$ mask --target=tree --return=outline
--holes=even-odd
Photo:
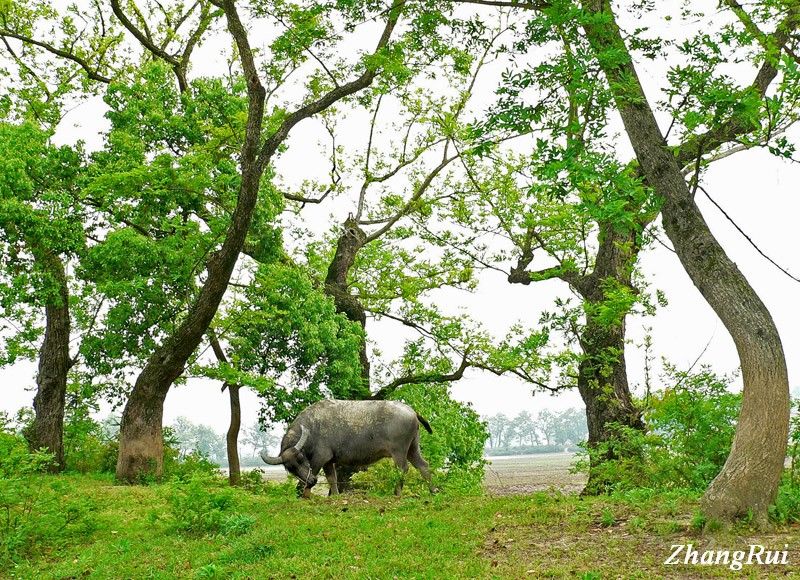
[[[345,73],[322,82],[313,72],[307,77],[310,91],[293,111],[278,106],[265,118],[266,89],[262,82],[245,26],[233,1],[226,1],[216,5],[206,2],[197,3],[186,11],[182,6],[168,12],[159,7],[150,7],[144,12],[137,8],[131,18],[118,1],[110,4],[114,17],[130,38],[139,44],[147,55],[169,65],[174,73],[180,94],[191,96],[192,87],[186,76],[193,51],[215,20],[224,17],[236,48],[247,97],[243,139],[237,135],[241,151],[238,161],[238,194],[218,246],[209,249],[204,259],[206,275],[179,324],[160,341],[153,351],[136,380],[128,398],[122,418],[117,478],[133,483],[143,473],[160,474],[163,458],[161,427],[164,399],[171,385],[182,373],[189,359],[204,335],[221,301],[251,225],[265,171],[294,126],[369,85],[379,70],[391,64],[392,54],[388,48],[390,37],[404,7],[402,2],[381,13],[385,24],[374,53],[354,64],[343,63],[343,69],[361,68],[361,72],[348,82],[339,80]],[[263,65],[270,71],[273,93],[302,62],[307,47],[291,41],[302,31],[321,44],[333,43],[334,30],[319,23],[341,17],[346,22],[357,21],[364,16],[365,6],[353,1],[340,7],[327,6],[320,12],[314,3],[307,7],[291,7],[297,17],[287,32],[276,37],[271,47],[271,60]],[[78,65],[92,81],[106,83],[112,79],[98,72],[110,44],[102,42],[108,33],[104,26],[90,51],[64,49],[32,38],[31,29],[23,17],[11,22],[15,29],[2,29],[2,36],[20,40],[33,50],[38,49]],[[188,21],[194,26],[188,34],[182,34],[176,29]],[[33,11],[27,15],[46,19],[53,14]],[[155,41],[150,30],[160,32],[163,38]],[[113,20],[101,13],[99,21]],[[92,13],[84,20],[97,21]],[[330,71],[323,65],[320,70]]]
[[[242,442],[251,448],[251,456],[256,458],[261,450],[274,446],[279,442],[279,437],[273,432],[269,430],[265,430],[259,422],[257,422],[244,429]]]
[[[662,210],[664,227],[684,267],[695,285],[720,318],[734,340],[740,359],[744,384],[742,407],[732,449],[723,469],[709,487],[703,499],[704,510],[711,517],[725,519],[751,514],[759,524],[766,524],[768,507],[775,500],[785,458],[789,417],[789,393],[787,369],[780,337],[770,314],[754,290],[711,233],[682,174],[674,154],[666,145],[610,7],[599,2],[584,2],[583,7],[591,17],[583,21],[583,27],[614,94],[616,104],[646,181],[663,201]],[[773,70],[781,50],[788,40],[788,32],[800,24],[800,10],[789,5],[787,18],[779,24],[773,39],[777,49],[769,48],[764,66]],[[696,159],[700,160],[708,145],[699,140]],[[743,123],[741,116],[733,115],[728,124]],[[608,59],[609,50],[618,54],[615,60]],[[744,95],[741,102],[746,103],[750,96]],[[722,124],[722,131],[730,130]]]
[[[184,456],[193,452],[199,453],[219,464],[223,464],[225,460],[225,444],[220,435],[207,425],[196,424],[185,417],[178,417],[171,426],[175,438],[179,444],[179,453]]]
[[[492,447],[502,447],[504,442],[504,436],[508,428],[510,422],[507,416],[502,413],[500,413],[488,418],[487,423],[490,436],[490,442]]]
[[[370,122],[364,147],[355,154],[350,172],[338,167],[348,167],[346,157],[335,147],[336,125],[325,125],[333,139],[331,154],[332,182],[316,200],[296,194],[288,198],[301,203],[320,202],[332,191],[351,189],[358,193],[352,210],[333,234],[333,251],[307,257],[310,263],[320,262],[323,291],[334,300],[337,310],[362,327],[363,335],[360,354],[363,389],[353,397],[387,399],[396,388],[411,383],[453,382],[461,379],[466,368],[479,365],[487,350],[483,334],[464,318],[444,317],[437,306],[424,300],[435,291],[446,287],[471,288],[473,263],[446,249],[447,244],[430,229],[428,222],[436,206],[447,205],[452,197],[452,171],[456,161],[479,145],[469,137],[469,105],[482,70],[492,61],[504,30],[502,26],[478,31],[454,19],[449,38],[440,34],[421,59],[406,66],[416,66],[415,75],[427,83],[432,76],[449,83],[441,92],[455,94],[454,99],[427,92],[422,85],[393,86],[382,83],[373,88],[369,104]],[[377,387],[368,347],[367,320],[395,321],[420,334],[419,343],[408,347],[417,351],[421,345],[433,345],[440,353],[447,352],[452,359],[439,373],[423,366],[416,375],[402,368]],[[482,143],[506,140],[507,135],[492,133],[481,136]],[[392,136],[381,140],[381,132]],[[425,246],[438,251],[424,252]]]
[[[636,154],[636,163],[630,165],[660,206],[664,228],[689,276],[730,332],[740,357],[745,388],[741,414],[732,451],[721,473],[711,484],[704,498],[704,508],[710,516],[727,519],[749,512],[760,522],[766,521],[767,508],[775,496],[782,469],[788,421],[788,387],[785,362],[779,336],[768,311],[709,230],[693,198],[700,188],[701,170],[709,163],[748,147],[765,144],[780,155],[788,155],[793,147],[783,138],[775,139],[774,130],[796,120],[797,64],[791,45],[797,43],[792,34],[798,23],[797,7],[792,3],[764,1],[750,14],[736,2],[727,3],[741,24],[724,26],[712,36],[706,31],[677,48],[690,64],[673,67],[667,80],[669,101],[668,108],[684,134],[681,144],[670,146],[659,128],[631,57],[632,49],[652,58],[662,55],[666,47],[661,39],[650,42],[635,34],[624,40],[611,6],[605,1],[587,0],[583,2],[492,3],[534,11],[533,28],[541,33],[540,42],[552,31],[567,32],[572,43],[590,49]],[[755,46],[760,50],[760,67],[752,84],[740,88],[718,68],[729,61],[723,51],[739,55]],[[764,34],[757,19],[776,24],[774,32]],[[781,80],[774,94],[768,95],[769,87],[780,72]],[[683,173],[693,174],[688,185]],[[636,10],[655,9],[641,5]]]
[[[536,426],[532,416],[527,410],[524,410],[519,413],[511,422],[510,428],[514,433],[520,445],[535,445],[537,441]]]
[[[35,413],[33,423],[27,433],[31,450],[44,449],[54,456],[53,471],[64,468],[63,427],[68,374],[77,359],[70,354],[70,291],[66,263],[82,252],[85,242],[82,211],[76,193],[82,169],[82,152],[66,146],[56,147],[49,143],[50,133],[32,122],[12,123],[0,121],[0,159],[4,160],[0,174],[0,258],[4,283],[0,295],[4,319],[20,324],[8,341],[0,363],[11,364],[20,356],[36,356],[31,343],[41,333],[36,324],[44,310],[44,334],[38,353],[37,387],[33,405]]]

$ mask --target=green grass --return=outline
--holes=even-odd
[[[663,567],[671,543],[693,542],[698,549],[715,544],[738,549],[751,541],[782,547],[790,545],[789,562],[800,565],[800,531],[796,525],[759,536],[744,526],[711,538],[697,530],[695,498],[683,495],[664,493],[652,496],[634,495],[614,498],[586,499],[554,493],[499,497],[408,496],[398,499],[350,495],[332,499],[316,496],[304,502],[295,498],[287,485],[269,485],[259,494],[235,489],[230,513],[255,518],[255,523],[242,532],[224,534],[180,533],[169,508],[170,485],[128,487],[114,485],[111,479],[87,476],[64,476],[69,501],[91,498],[91,526],[53,545],[41,547],[1,573],[13,578],[342,578],[468,578],[577,577],[594,578],[688,576],[727,576],[731,572],[723,567]],[[762,575],[772,570],[745,568],[744,573]],[[222,491],[224,483],[208,484]],[[777,575],[791,570],[775,569]]]

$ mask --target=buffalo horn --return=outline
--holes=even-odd
[[[300,438],[294,446],[296,450],[301,451],[303,446],[308,438],[308,433],[305,429],[305,427],[301,425],[300,427],[301,431],[301,435]]]
[[[283,460],[281,456],[273,457],[269,456],[263,451],[259,454],[264,462],[270,465],[279,465],[283,464]]]

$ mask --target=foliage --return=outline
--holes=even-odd
[[[785,471],[774,505],[770,509],[770,516],[772,520],[780,524],[793,523],[800,523],[800,398],[793,400],[793,411],[790,424],[788,455],[790,462],[789,469]]]
[[[105,426],[92,418],[91,413],[97,411],[97,406],[92,401],[81,397],[79,393],[72,392],[68,394],[65,410],[64,435],[64,446],[66,470],[82,473],[113,473],[115,469],[118,449],[117,433],[109,433]]]
[[[186,482],[194,477],[211,478],[219,474],[218,465],[209,460],[208,457],[197,451],[193,450],[184,453],[181,449],[181,445],[172,428],[166,426],[163,430],[164,446],[163,478]]]
[[[63,262],[83,252],[85,242],[83,227],[85,209],[79,203],[77,187],[82,169],[83,153],[81,147],[54,146],[50,143],[51,133],[33,122],[11,123],[0,117],[0,282],[0,312],[3,316],[0,328],[5,334],[0,350],[0,366],[13,363],[19,358],[34,358],[37,353],[36,345],[41,335],[41,310],[45,304],[60,304],[60,290]]]
[[[32,555],[45,546],[57,544],[77,535],[85,536],[92,532],[93,523],[89,513],[91,509],[91,501],[88,497],[72,500],[65,500],[71,491],[71,484],[61,480],[43,475],[53,456],[40,452],[29,452],[26,443],[22,437],[10,430],[7,419],[3,415],[0,419],[0,566],[6,568],[13,562]]]
[[[256,521],[252,516],[235,512],[235,496],[233,490],[223,486],[212,478],[194,474],[187,480],[175,479],[168,485],[168,498],[170,522],[171,528],[181,534],[198,536],[219,534],[225,536],[233,536],[246,534]]]
[[[231,353],[229,363],[210,367],[202,367],[197,370],[206,376],[253,388],[261,397],[263,404],[260,414],[262,423],[291,420],[305,407],[323,397],[351,399],[359,391],[361,383],[358,351],[362,333],[358,326],[336,312],[333,302],[317,288],[302,267],[275,261],[257,264],[253,280],[241,298],[231,305],[220,323],[226,330]]]
[[[668,367],[673,385],[651,396],[644,414],[647,433],[617,424],[610,425],[611,437],[593,449],[588,449],[578,468],[586,470],[588,458],[594,456],[597,462],[596,471],[608,481],[614,481],[616,490],[653,487],[657,489],[686,488],[699,491],[705,488],[721,469],[730,450],[742,395],[729,392],[729,378],[718,376],[706,368],[696,373],[680,372]]]

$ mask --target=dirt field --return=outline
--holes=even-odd
[[[488,458],[484,484],[488,495],[503,495],[524,494],[552,488],[565,492],[579,492],[585,483],[585,476],[581,474],[570,474],[569,470],[574,460],[574,455],[569,453],[544,454],[511,456],[500,456]],[[286,471],[281,466],[264,466],[260,468],[265,474],[265,478],[272,481],[285,481]],[[327,494],[327,487],[324,477],[320,475],[317,493]]]
[[[526,455],[516,456],[500,456],[489,458],[490,463],[486,467],[484,485],[489,495],[500,495],[523,494],[552,488],[565,492],[579,492],[585,484],[586,479],[583,474],[570,474],[569,469],[574,462],[575,454],[567,453]]]

